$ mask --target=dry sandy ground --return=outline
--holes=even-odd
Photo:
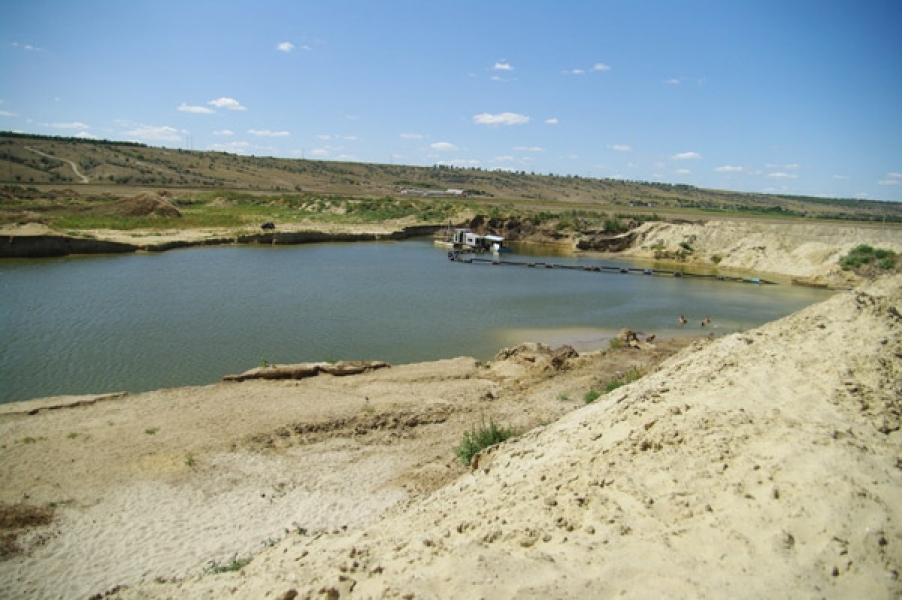
[[[323,375],[298,381],[249,381],[127,395],[53,398],[0,406],[0,501],[3,506],[56,506],[54,523],[24,532],[16,543],[24,550],[0,562],[0,597],[82,597],[146,579],[175,579],[253,555],[294,531],[315,532],[360,529],[392,507],[437,489],[467,472],[452,453],[463,432],[485,419],[527,430],[583,406],[584,394],[634,367],[648,369],[690,342],[682,338],[640,350],[629,348],[554,361],[554,352],[540,345],[527,346],[486,366],[467,358],[393,367],[348,377]]]

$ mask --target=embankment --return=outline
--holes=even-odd
[[[119,232],[109,232],[93,237],[74,236],[61,234],[43,227],[37,232],[30,230],[21,231],[7,230],[0,233],[0,258],[48,258],[72,255],[106,254],[140,252],[158,252],[176,249],[203,246],[240,244],[247,245],[292,245],[312,243],[396,240],[432,235],[439,227],[427,225],[406,227],[397,230],[379,231],[329,231],[307,230],[267,232],[226,235],[220,232],[197,236],[191,232],[145,238],[135,237],[131,239]]]

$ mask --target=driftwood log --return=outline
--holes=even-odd
[[[343,376],[354,375],[378,369],[391,367],[388,363],[380,361],[340,361],[334,362],[303,363],[286,365],[268,365],[252,369],[239,374],[223,376],[223,380],[237,382],[253,379],[302,379],[316,376],[323,373],[335,376]]]

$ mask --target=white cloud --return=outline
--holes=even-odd
[[[261,130],[251,129],[247,131],[252,135],[263,137],[286,137],[290,135],[290,133],[286,131],[281,131]]]
[[[879,180],[878,183],[880,185],[902,185],[902,173],[896,173],[895,172],[886,174],[885,179]]]
[[[586,72],[584,70],[577,68],[573,68],[575,69],[567,70],[563,71],[563,74],[568,75],[582,75]]]
[[[292,51],[296,47],[290,42],[282,42],[277,45],[277,50],[288,53]]]
[[[691,174],[691,171],[687,169],[680,169],[675,172],[678,174],[684,175]]]
[[[19,115],[13,112],[2,110],[0,110],[0,116],[9,117],[16,117]]]
[[[454,151],[458,150],[458,147],[451,143],[445,142],[437,142],[430,145],[431,148],[438,151]]]
[[[234,132],[230,130],[220,130],[218,131],[214,131],[213,134],[217,136],[230,136],[234,135]]]
[[[746,171],[745,167],[739,166],[726,165],[715,168],[715,171],[722,172],[744,172]]]
[[[75,138],[84,139],[97,139],[97,137],[93,135],[86,131],[80,131],[74,136]]]
[[[796,170],[800,169],[800,165],[798,163],[784,164],[775,164],[771,163],[764,166],[769,169],[792,170]]]
[[[210,101],[207,103],[218,108],[224,108],[230,110],[246,110],[246,108],[240,104],[237,100],[227,97],[222,97]]]
[[[27,51],[32,51],[43,50],[31,44],[21,44],[17,42],[12,42],[12,46],[15,48],[20,48]]]
[[[505,61],[499,61],[494,64],[493,70],[506,71],[513,71],[514,67]]]
[[[545,120],[545,124],[551,125],[555,125],[559,123],[558,118],[554,117]]]
[[[329,155],[329,150],[324,148],[318,148],[311,151],[311,155],[316,156],[324,157]]]
[[[189,105],[182,103],[177,110],[184,112],[196,114],[211,114],[216,112],[209,108],[203,106]]]
[[[514,150],[524,152],[543,152],[544,148],[537,146],[519,146],[514,148]]]
[[[497,114],[481,113],[473,116],[473,121],[478,124],[491,125],[511,125],[524,124],[529,122],[530,118],[527,116],[515,113],[506,112]]]
[[[608,65],[603,63],[596,63],[593,67],[593,71],[607,71],[611,69],[612,68]]]
[[[58,122],[56,123],[44,123],[45,126],[57,129],[63,129],[68,130],[72,129],[79,130],[84,130],[89,129],[89,126],[83,123],[79,122]]]
[[[838,180],[850,180],[851,178],[850,176],[846,175],[834,174],[831,178]]]
[[[123,132],[124,135],[130,136],[140,141],[169,142],[179,142],[182,138],[181,133],[175,128],[168,126],[156,126],[139,124],[132,129]]]
[[[691,151],[687,152],[679,153],[670,157],[673,160],[684,160],[699,159],[702,157],[698,153]]]
[[[776,179],[793,179],[798,178],[798,174],[783,172],[772,172],[767,175],[768,177]]]
[[[404,139],[422,139],[423,135],[416,133],[402,133],[401,132],[400,137]]]
[[[628,145],[618,144],[608,145],[609,149],[619,152],[632,152],[632,147]]]

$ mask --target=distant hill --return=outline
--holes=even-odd
[[[746,193],[698,188],[686,185],[513,172],[466,169],[443,166],[427,167],[273,158],[153,147],[135,143],[42,136],[0,132],[0,183],[26,187],[66,186],[115,193],[133,193],[141,188],[195,190],[240,190],[253,193],[270,194],[306,192],[358,197],[413,196],[423,197],[466,196],[477,201],[505,203],[529,210],[628,210],[661,214],[758,215],[902,222],[902,203]]]

